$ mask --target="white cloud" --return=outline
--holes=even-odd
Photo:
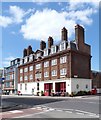
[[[47,40],[48,36],[54,36],[52,37],[56,40],[60,40],[60,34],[61,36],[60,32],[62,28],[63,27],[65,26],[68,30],[69,34],[69,38],[71,37],[74,32],[74,26],[79,20],[79,24],[85,25],[89,25],[92,24],[93,20],[92,21],[91,16],[95,11],[94,12],[92,8],[87,8],[89,9],[86,9],[82,11],[83,10],[63,12],[64,11],[60,12],[59,12],[55,10],[47,9],[42,10],[44,11],[37,11],[31,16],[26,20],[26,24],[22,25],[21,27],[21,31],[25,39],[33,39],[40,40],[42,39]]]
[[[10,61],[14,60],[16,57],[10,56],[6,58],[5,57],[2,63],[4,67],[9,66],[10,65]]]
[[[2,16],[0,16],[0,26],[2,27],[6,27],[11,24],[12,24],[13,21],[12,20],[10,17]]]
[[[12,16],[13,22],[16,23],[21,23],[23,20],[24,14],[25,16],[25,11],[19,7],[17,6],[10,6],[9,11]]]

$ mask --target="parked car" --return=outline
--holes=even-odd
[[[17,95],[18,93],[18,95],[22,95],[21,91],[18,91]]]

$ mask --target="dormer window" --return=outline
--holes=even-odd
[[[28,57],[25,57],[24,59],[24,63],[27,63],[28,61]]]
[[[36,59],[37,58],[41,56],[41,53],[37,53],[36,55]]]
[[[44,52],[44,56],[48,56],[48,49],[45,49]]]
[[[60,45],[60,51],[61,51],[66,49],[66,42],[64,40]]]
[[[29,57],[29,61],[33,61],[33,56],[32,53]]]
[[[24,64],[23,63],[23,59],[20,60],[20,65]]]
[[[51,49],[51,54],[57,53],[56,52],[56,46],[52,46]]]

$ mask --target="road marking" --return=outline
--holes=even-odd
[[[35,108],[30,108],[33,109],[37,109]]]
[[[42,108],[40,107],[35,107],[38,108]]]
[[[84,113],[83,113],[77,113],[75,114],[84,115]]]
[[[64,111],[62,110],[55,110],[58,111]]]
[[[11,113],[22,113],[24,111],[15,110],[13,111],[8,111]]]
[[[70,111],[64,111],[68,113],[73,113]]]

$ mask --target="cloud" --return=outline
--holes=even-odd
[[[82,11],[83,10],[73,11],[63,11],[59,12],[55,10],[47,9],[42,10],[44,11],[38,11],[38,10],[32,15],[27,19],[25,24],[21,26],[21,30],[20,30],[23,35],[24,38],[27,39],[42,40],[40,39],[47,40],[48,35],[49,36],[53,36],[54,39],[58,41],[59,39],[60,41],[60,32],[63,26],[64,28],[64,26],[68,29],[69,35],[69,39],[74,33],[74,28],[75,24],[79,22],[79,24],[86,25],[91,25],[93,21],[90,16],[96,12],[91,8],[87,8],[89,9],[85,9]]]
[[[25,12],[24,10],[17,6],[11,6],[10,5],[9,12],[12,16],[12,19],[14,23],[20,23],[24,20],[23,19]]]
[[[11,24],[12,24],[13,21],[12,20],[10,17],[2,16],[0,16],[0,26],[2,27],[6,27]]]
[[[6,58],[5,57],[2,63],[4,67],[5,65],[5,67],[10,65],[10,61],[14,60],[16,57],[10,56]]]

